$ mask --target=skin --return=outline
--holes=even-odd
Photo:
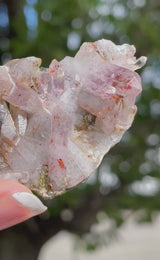
[[[24,221],[38,214],[38,213],[33,211],[16,200],[12,195],[18,192],[23,192],[32,194],[32,192],[26,187],[19,183],[14,181],[4,180],[0,180],[0,230],[4,229]]]

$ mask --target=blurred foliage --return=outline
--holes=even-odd
[[[90,178],[88,182],[58,198],[43,203],[48,204],[48,212],[0,233],[0,259],[8,260],[13,259],[35,259],[41,246],[47,239],[63,229],[78,234],[86,243],[88,251],[105,241],[107,236],[112,237],[110,230],[103,234],[94,235],[91,231],[91,226],[100,221],[97,214],[102,213],[114,223],[112,230],[122,225],[128,215],[123,212],[132,212],[142,210],[137,221],[152,221],[160,209],[160,101],[160,52],[159,48],[160,34],[160,2],[156,0],[100,0],[53,0],[29,0],[23,1],[7,0],[0,2],[0,55],[2,64],[11,58],[15,58],[34,55],[42,58],[44,66],[48,66],[53,58],[60,60],[67,55],[74,55],[82,42],[87,41],[94,41],[101,38],[111,39],[117,44],[129,43],[135,45],[137,49],[137,56],[143,55],[148,57],[147,65],[140,71],[143,83],[143,92],[137,99],[138,111],[133,126],[124,136],[121,142],[107,154],[97,172]],[[12,245],[8,254],[8,240]],[[86,238],[86,234],[90,234],[92,239]]]

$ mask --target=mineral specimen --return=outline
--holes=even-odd
[[[82,182],[87,179],[90,175],[99,165],[103,157],[113,145],[119,142],[124,132],[130,127],[136,112],[135,100],[137,95],[141,92],[141,81],[139,75],[133,71],[145,65],[146,58],[142,57],[137,60],[134,56],[135,52],[135,47],[127,44],[117,45],[108,40],[100,40],[93,43],[84,43],[74,58],[66,57],[60,62],[54,59],[48,68],[39,68],[41,61],[39,58],[31,57],[13,60],[0,67],[0,158],[0,178],[16,180],[22,183],[38,193],[45,198],[50,198],[60,194]]]

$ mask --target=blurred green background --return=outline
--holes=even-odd
[[[125,222],[127,215],[123,214],[125,210],[130,213],[141,210],[142,215],[136,220],[140,222],[149,221],[154,221],[160,210],[160,86],[160,1],[156,0],[71,0],[4,0],[0,0],[0,61],[2,65],[10,59],[28,56],[41,57],[43,61],[42,66],[48,66],[53,58],[60,60],[67,55],[74,56],[83,41],[93,41],[103,38],[112,40],[117,44],[129,43],[135,45],[137,49],[137,57],[143,55],[148,57],[147,65],[140,72],[143,84],[143,94],[137,98],[138,111],[134,122],[130,130],[125,134],[120,143],[107,154],[97,172],[91,176],[88,182],[65,194],[52,200],[43,202],[48,206],[48,212],[0,233],[0,259],[5,260],[31,260],[35,260],[42,245],[52,236],[58,232],[65,229],[80,236],[86,250],[92,250],[104,243],[108,243],[113,236],[117,228]],[[86,239],[84,235],[90,232],[92,224],[101,221],[100,215],[104,217],[113,219],[113,229],[100,235],[90,234],[91,239]]]

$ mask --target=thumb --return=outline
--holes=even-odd
[[[45,211],[47,209],[38,198],[34,195],[32,193],[28,188],[18,182],[6,180],[0,180],[0,230],[4,229],[11,226],[26,220]]]

